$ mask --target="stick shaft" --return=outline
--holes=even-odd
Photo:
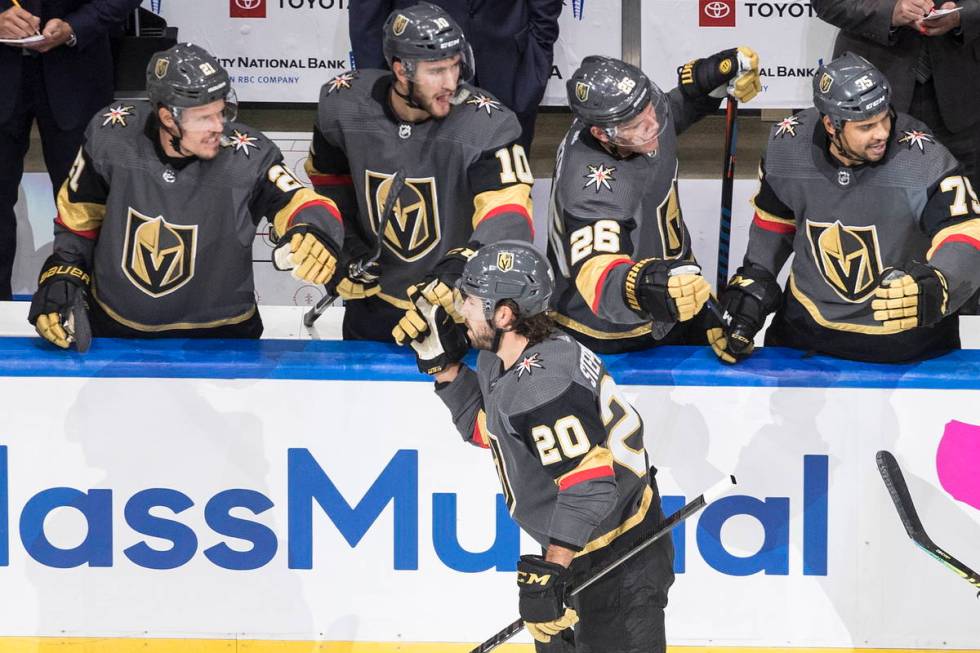
[[[716,291],[720,292],[727,284],[729,267],[729,255],[732,209],[732,201],[735,163],[737,144],[737,116],[738,102],[732,96],[728,96],[726,111],[726,121],[725,144],[722,177],[721,211],[719,227],[719,237],[716,282]]]

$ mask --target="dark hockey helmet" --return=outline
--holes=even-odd
[[[862,57],[850,52],[846,52],[838,58],[820,67],[813,79],[813,99],[815,107],[823,114],[828,116],[837,130],[843,129],[844,122],[866,120],[890,108],[891,88],[887,79],[876,67]]]
[[[484,246],[465,264],[459,283],[459,290],[467,296],[475,296],[481,299],[485,318],[490,321],[500,301],[510,299],[517,304],[521,317],[531,317],[546,311],[554,288],[554,275],[547,261],[542,254],[529,243],[515,240],[507,240]]]
[[[148,99],[154,106],[166,106],[179,122],[181,110],[206,105],[219,100],[225,100],[224,118],[230,121],[237,117],[237,97],[231,85],[228,73],[216,58],[200,46],[190,43],[181,43],[153,55],[148,65],[146,73]]]
[[[604,56],[592,55],[586,57],[566,83],[566,88],[570,109],[577,118],[588,125],[609,129],[628,121],[638,115],[652,102],[657,121],[661,130],[666,126],[669,115],[666,96],[640,69],[621,60]]]
[[[410,7],[396,10],[389,15],[383,28],[383,53],[389,67],[393,68],[393,61],[397,59],[405,65],[409,78],[414,75],[415,62],[440,60],[461,54],[461,79],[468,82],[476,72],[472,50],[461,28],[443,8],[427,2],[420,2]]]

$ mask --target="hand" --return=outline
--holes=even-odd
[[[0,13],[0,38],[7,39],[19,39],[28,37],[37,33],[40,28],[40,19],[20,7],[14,6]]]
[[[39,41],[34,43],[23,45],[24,48],[44,53],[61,46],[70,40],[73,33],[71,26],[66,22],[57,18],[53,18],[46,23],[40,34],[45,37],[43,41]]]
[[[933,9],[934,5],[933,0],[897,0],[893,10],[892,19],[891,23],[892,27],[913,26]]]
[[[74,342],[78,351],[84,353],[89,347],[91,340],[91,331],[88,318],[85,294],[89,281],[89,274],[77,266],[60,260],[53,255],[45,261],[42,273],[39,278],[38,288],[32,299],[28,317],[29,322],[34,325],[39,335],[53,344],[65,350]]]
[[[743,102],[751,100],[760,92],[762,87],[759,75],[759,55],[752,49],[745,46],[722,51],[704,59],[697,59],[686,64],[678,69],[679,86],[683,94],[692,99],[709,95],[720,98],[728,94]]]
[[[929,37],[942,35],[952,30],[959,28],[961,24],[960,12],[955,12],[933,20],[921,20],[915,23],[921,34]],[[954,8],[958,5],[952,2],[946,2],[939,8],[944,9]]]
[[[359,300],[374,296],[380,293],[381,289],[378,283],[381,272],[379,262],[363,262],[359,260],[349,263],[348,268],[348,274],[336,285],[336,294],[346,301],[353,300]]]
[[[409,299],[413,304],[413,308],[407,309],[403,316],[392,330],[392,337],[397,344],[402,345],[411,340],[421,341],[428,329],[428,324],[422,312],[430,305],[440,306],[451,317],[455,323],[462,323],[463,319],[455,309],[454,300],[458,296],[458,291],[452,290],[438,279],[433,279],[427,282],[423,281],[409,288],[407,292]]]
[[[420,340],[415,340],[410,343],[416,353],[418,368],[424,374],[436,375],[462,360],[469,348],[469,344],[462,329],[440,305],[419,300],[419,312],[427,324],[426,336]]]
[[[534,639],[542,643],[550,642],[551,637],[572,626],[578,621],[577,611],[565,606],[564,597],[567,583],[568,571],[563,565],[547,561],[537,555],[523,555],[518,563],[517,578],[519,590],[519,611],[527,629]]]
[[[688,261],[657,259],[645,259],[633,265],[627,274],[624,286],[624,295],[629,306],[638,313],[649,316],[653,321],[664,322],[688,321],[699,313],[710,295],[710,288],[706,280],[700,275],[700,267]]]
[[[941,271],[929,265],[913,262],[903,270],[891,269],[884,272],[872,302],[873,319],[880,322],[885,326],[901,331],[934,325],[946,316],[949,298],[947,281]]]
[[[273,264],[279,270],[291,270],[294,278],[318,285],[325,285],[333,277],[337,264],[336,251],[325,238],[319,236],[305,226],[298,226],[288,230],[280,240],[273,254]]]
[[[782,299],[782,291],[775,277],[767,270],[749,264],[740,268],[721,294],[718,302],[719,308],[730,320],[728,324],[722,324],[715,318],[710,319],[707,333],[708,341],[716,355],[724,362],[734,363],[747,357],[754,351],[754,337],[762,328],[768,315],[780,306]]]

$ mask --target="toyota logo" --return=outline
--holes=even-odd
[[[252,10],[258,8],[262,4],[262,0],[235,0],[236,5],[243,10]]]
[[[704,11],[705,15],[713,19],[721,19],[727,17],[731,10],[730,6],[726,3],[719,0],[715,0],[706,4],[704,7]],[[243,0],[237,0],[240,2]]]

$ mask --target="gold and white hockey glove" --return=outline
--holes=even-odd
[[[326,238],[317,234],[306,226],[302,225],[289,229],[283,236],[273,254],[273,263],[276,268],[283,271],[289,270],[296,279],[319,285],[326,285],[334,275],[337,265],[336,250]]]
[[[882,322],[883,326],[903,331],[935,324],[946,317],[949,299],[948,284],[944,275],[937,269],[929,265],[913,262],[901,270],[896,269],[886,270],[872,300],[873,319]]]

